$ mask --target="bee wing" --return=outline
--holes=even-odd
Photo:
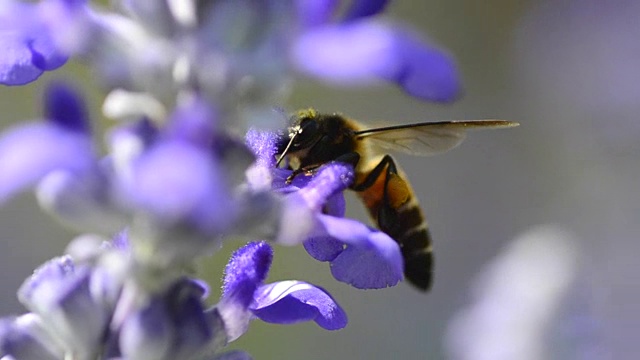
[[[356,133],[356,139],[368,139],[374,144],[384,149],[402,152],[413,155],[427,156],[445,152],[459,145],[465,139],[467,130],[480,129],[496,129],[514,127],[520,125],[515,122],[500,120],[473,120],[469,121],[451,121],[409,124],[362,130]]]

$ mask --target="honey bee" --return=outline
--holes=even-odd
[[[286,159],[286,166],[294,171],[286,182],[291,182],[295,176],[302,174],[310,175],[323,164],[333,161],[340,161],[353,165],[356,173],[355,181],[350,188],[355,191],[364,204],[373,220],[381,230],[397,242],[400,247],[404,261],[404,273],[407,280],[420,290],[428,291],[432,285],[433,267],[432,241],[421,208],[405,175],[391,156],[375,149],[393,150],[414,155],[428,156],[448,151],[461,143],[468,129],[495,129],[519,126],[517,122],[498,120],[450,121],[416,123],[366,129],[355,121],[338,114],[321,114],[312,109],[298,111],[292,118],[292,124],[278,142],[278,166]]]

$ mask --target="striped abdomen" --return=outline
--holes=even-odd
[[[427,224],[417,201],[409,184],[399,172],[390,156],[388,162],[383,171],[358,174],[359,184],[367,182],[369,186],[356,188],[360,197],[368,209],[370,214],[380,229],[396,241],[400,246],[404,260],[404,271],[406,279],[420,289],[426,291],[432,286],[432,271],[433,261],[431,240]]]

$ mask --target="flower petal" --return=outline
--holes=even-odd
[[[303,245],[306,251],[315,259],[319,261],[333,261],[344,249],[344,244],[341,242],[331,237],[327,236],[323,236],[321,237],[313,237],[304,242]]]
[[[0,139],[0,202],[5,201],[8,197],[21,190],[32,185],[53,170],[65,170],[78,173],[90,168],[93,164],[93,157],[91,141],[88,135],[68,130],[51,123],[34,123],[14,128],[5,133]]]
[[[200,282],[182,277],[162,293],[153,296],[147,304],[127,316],[123,324],[119,339],[124,358],[145,360],[158,359],[190,359],[206,350],[213,352],[221,343],[217,336],[224,335],[222,324],[205,311],[202,296],[204,291]]]
[[[345,327],[347,323],[347,317],[344,311],[326,291],[310,284],[298,281],[284,281],[263,286],[258,289],[252,310],[256,316],[265,322],[283,324],[290,324],[312,320],[322,327],[328,330],[337,330]]]
[[[41,16],[38,5],[19,2],[6,2],[0,5],[0,84],[9,85],[23,85],[37,79],[44,71],[53,70],[61,66],[66,62],[67,58],[56,49],[54,42]]]
[[[450,57],[435,47],[424,44],[412,34],[402,30],[371,21],[359,21],[339,26],[327,26],[307,32],[299,38],[292,51],[293,61],[300,70],[308,74],[330,82],[347,85],[371,82],[376,79],[382,79],[396,83],[412,96],[428,100],[446,102],[455,100],[460,90],[460,82],[454,62]]]
[[[310,208],[319,210],[326,203],[328,199],[348,188],[353,182],[355,178],[355,173],[352,166],[341,162],[332,162],[322,166],[318,173],[314,175],[307,185],[298,192],[305,200]]]
[[[6,318],[0,319],[0,355],[3,355],[3,359],[40,360],[55,360],[64,357],[63,350],[46,330],[43,325],[42,319],[35,314],[30,313],[14,318]]]
[[[23,85],[31,82],[37,79],[44,71],[44,70],[33,63],[33,53],[28,43],[26,43],[22,35],[17,33],[4,30],[0,30],[0,66],[0,84],[9,85]]]
[[[63,83],[58,82],[48,85],[44,98],[45,105],[44,107],[45,117],[50,121],[66,129],[87,133],[90,132],[88,112],[82,99],[74,89]]]
[[[55,70],[65,64],[69,57],[60,52],[54,44],[54,40],[45,33],[39,33],[29,42],[29,47],[33,55],[32,61],[35,66],[45,71]]]
[[[268,273],[273,256],[273,249],[265,242],[252,242],[234,252],[225,269],[225,273],[223,289],[223,297],[228,298],[233,297],[235,301],[247,307],[253,299],[253,294],[258,285],[262,284]]]
[[[206,232],[221,232],[232,222],[235,208],[220,167],[205,151],[182,141],[166,141],[158,144],[141,156],[136,162],[133,176],[129,184],[128,189],[138,205],[168,223],[187,221],[192,222],[202,230]]]
[[[328,198],[323,209],[323,213],[334,216],[339,217],[344,217],[346,210],[346,204],[343,192],[338,192]]]
[[[129,224],[130,218],[130,212],[115,200],[113,185],[110,181],[109,175],[101,170],[112,172],[112,170],[99,167],[95,172],[79,175],[71,172],[59,170],[53,171],[45,176],[39,183],[36,190],[36,196],[41,207],[66,224],[78,230],[96,232],[106,235],[117,233]]]
[[[254,153],[257,159],[257,164],[264,167],[271,168],[275,167],[276,163],[275,157],[277,150],[277,143],[279,135],[275,132],[263,131],[252,128],[247,132],[245,138],[246,144]]]
[[[164,304],[156,300],[150,303],[147,307],[129,316],[127,320],[121,327],[119,339],[119,345],[123,354],[129,358],[133,358],[143,360],[150,359],[165,359],[170,351],[169,349],[175,334],[170,322],[169,315],[164,307]]]
[[[336,0],[296,0],[295,4],[297,8],[297,16],[303,28],[311,28],[328,23],[335,12],[340,2]]]
[[[400,249],[397,243],[383,232],[373,230],[361,223],[350,219],[333,217],[325,215],[319,215],[319,220],[324,227],[326,234],[348,245],[331,263],[331,272],[336,279],[361,289],[382,288],[396,285],[403,277],[403,261]]]
[[[353,0],[349,8],[346,12],[344,17],[344,21],[349,21],[378,14],[384,10],[389,1],[390,0]]]
[[[109,309],[94,299],[91,292],[91,271],[87,266],[75,266],[69,257],[61,257],[49,261],[36,270],[32,276],[23,283],[18,292],[19,299],[28,309],[42,317],[43,321],[56,332],[56,338],[62,340],[65,345],[81,357],[90,355],[102,339],[104,330],[108,323]]]
[[[224,321],[229,342],[235,340],[247,330],[250,319],[248,308],[253,300],[256,289],[262,284],[268,273],[273,256],[273,249],[265,242],[252,242],[237,250],[232,256],[225,270],[222,298],[217,308]]]

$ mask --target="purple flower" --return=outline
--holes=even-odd
[[[254,151],[258,159],[256,165],[262,171],[254,170],[250,173],[257,177],[267,177],[273,188],[283,194],[285,208],[283,218],[289,213],[293,214],[290,221],[284,222],[277,237],[278,242],[289,244],[298,244],[303,243],[308,253],[317,260],[330,262],[332,273],[336,279],[361,289],[382,288],[396,285],[403,278],[403,262],[399,246],[396,242],[383,232],[372,229],[360,222],[342,217],[344,213],[344,201],[342,194],[354,181],[354,170],[350,165],[334,162],[324,165],[312,176],[299,175],[289,186],[284,183],[291,171],[275,168],[275,148],[278,135],[251,130],[247,135],[247,143]]]
[[[89,170],[94,164],[94,157],[89,130],[88,120],[84,106],[70,89],[60,84],[49,87],[45,97],[46,108],[44,121],[31,123],[19,126],[9,130],[0,136],[0,185],[0,202],[17,192],[31,186],[48,174],[55,171],[64,171],[77,174],[81,174]]]
[[[33,81],[45,71],[57,69],[72,55],[86,61],[102,81],[107,93],[102,112],[119,121],[108,129],[106,152],[99,152],[82,97],[65,85],[55,83],[45,94],[43,120],[19,125],[0,134],[0,204],[26,189],[35,188],[41,206],[66,224],[95,235],[83,235],[68,246],[68,255],[46,262],[20,287],[19,298],[30,313],[0,321],[0,358],[21,359],[251,359],[245,352],[218,353],[222,348],[246,332],[252,319],[285,325],[309,320],[330,331],[346,327],[347,315],[325,290],[297,279],[265,284],[274,251],[266,242],[252,242],[235,252],[225,270],[223,294],[217,305],[206,307],[207,284],[184,275],[192,269],[195,260],[218,250],[224,239],[263,239],[289,245],[302,244],[314,259],[329,262],[334,278],[362,289],[392,287],[402,279],[403,262],[398,244],[384,233],[345,216],[344,191],[352,185],[355,177],[353,166],[337,162],[327,163],[310,176],[303,174],[288,182],[290,171],[276,167],[277,133],[249,131],[244,142],[238,137],[251,125],[269,129],[281,124],[286,116],[271,107],[283,101],[294,73],[300,72],[331,82],[350,85],[382,79],[397,84],[410,94],[428,100],[451,101],[460,89],[454,65],[447,55],[425,44],[410,32],[374,19],[389,1],[355,0],[345,7],[337,0],[283,2],[242,0],[196,1],[123,0],[115,10],[92,11],[87,0],[43,0],[35,4],[8,0],[0,3],[0,69],[0,84],[19,85]],[[119,232],[113,241],[103,240]]]
[[[135,254],[142,261],[170,266],[210,253],[216,249],[225,235],[234,234],[253,238],[263,233],[269,217],[256,215],[266,212],[277,218],[276,204],[268,188],[261,191],[245,191],[245,171],[254,159],[243,143],[217,128],[217,113],[203,102],[197,99],[186,101],[171,114],[168,125],[160,126],[143,119],[120,125],[111,132],[109,154],[102,159],[93,151],[89,122],[82,100],[69,88],[58,84],[47,91],[45,98],[45,122],[23,125],[9,130],[0,140],[0,202],[26,188],[38,185],[37,194],[41,205],[63,221],[83,231],[96,232],[107,236],[127,227],[142,251]]]
[[[250,319],[254,317],[273,323],[290,323],[313,320],[324,328],[332,330],[346,326],[346,315],[326,292],[309,284],[293,281],[262,285],[271,264],[272,250],[266,243],[251,243],[235,252],[226,269],[223,297],[216,306],[207,308],[204,301],[208,293],[206,285],[200,281],[182,277],[172,280],[168,278],[155,278],[134,264],[125,235],[121,235],[116,242],[110,243],[87,237],[80,238],[72,244],[72,254],[51,260],[39,268],[22,286],[19,292],[19,300],[31,311],[25,315],[0,319],[0,354],[19,359],[60,359],[70,354],[83,359],[93,358],[152,359],[247,359],[249,355],[237,351],[215,356],[227,343],[236,339],[246,331]]]
[[[41,4],[36,4],[9,0],[0,5],[0,54],[0,84],[11,85],[23,85],[37,79],[43,72],[57,69],[67,61],[67,55],[56,42],[49,21],[53,13],[61,15],[65,12],[81,6],[80,2],[57,0],[49,0]]]
[[[250,319],[255,317],[269,323],[290,324],[311,320],[327,330],[336,330],[345,327],[347,323],[347,317],[343,310],[326,291],[313,285],[300,281],[284,281],[263,285],[272,257],[272,248],[265,242],[249,244],[235,252],[226,268],[223,289],[223,295],[218,307],[232,340],[246,331]]]
[[[418,36],[410,31],[370,18],[384,9],[387,1],[354,1],[341,20],[331,21],[331,16],[337,9],[339,1],[329,1],[311,2],[300,0],[298,4],[301,19],[305,30],[292,46],[292,58],[297,68],[307,74],[329,82],[338,84],[369,83],[374,80],[381,79],[396,83],[409,94],[423,99],[444,102],[455,100],[460,93],[460,82],[454,62],[447,54],[433,46],[425,44]]]
[[[36,5],[11,2],[2,13],[8,18],[19,12],[24,22],[7,22],[1,39],[7,50],[0,58],[0,82],[9,85],[19,85],[35,80],[43,71],[58,68],[66,59],[65,54],[77,54],[89,59],[102,75],[109,89],[124,88],[150,93],[163,104],[176,84],[197,89],[222,106],[229,94],[250,94],[251,101],[272,99],[276,89],[284,89],[291,68],[326,81],[345,85],[367,83],[380,79],[395,83],[411,95],[433,101],[453,101],[459,93],[460,82],[452,59],[442,51],[425,43],[414,32],[376,20],[374,16],[383,11],[388,1],[353,1],[341,17],[336,16],[341,1],[327,0],[313,2],[296,0],[295,11],[281,2],[271,1],[258,4],[246,1],[224,1],[192,7],[163,2],[149,3],[138,0],[123,2],[124,13],[93,13],[80,1],[48,0]],[[253,78],[250,85],[241,79]]]

